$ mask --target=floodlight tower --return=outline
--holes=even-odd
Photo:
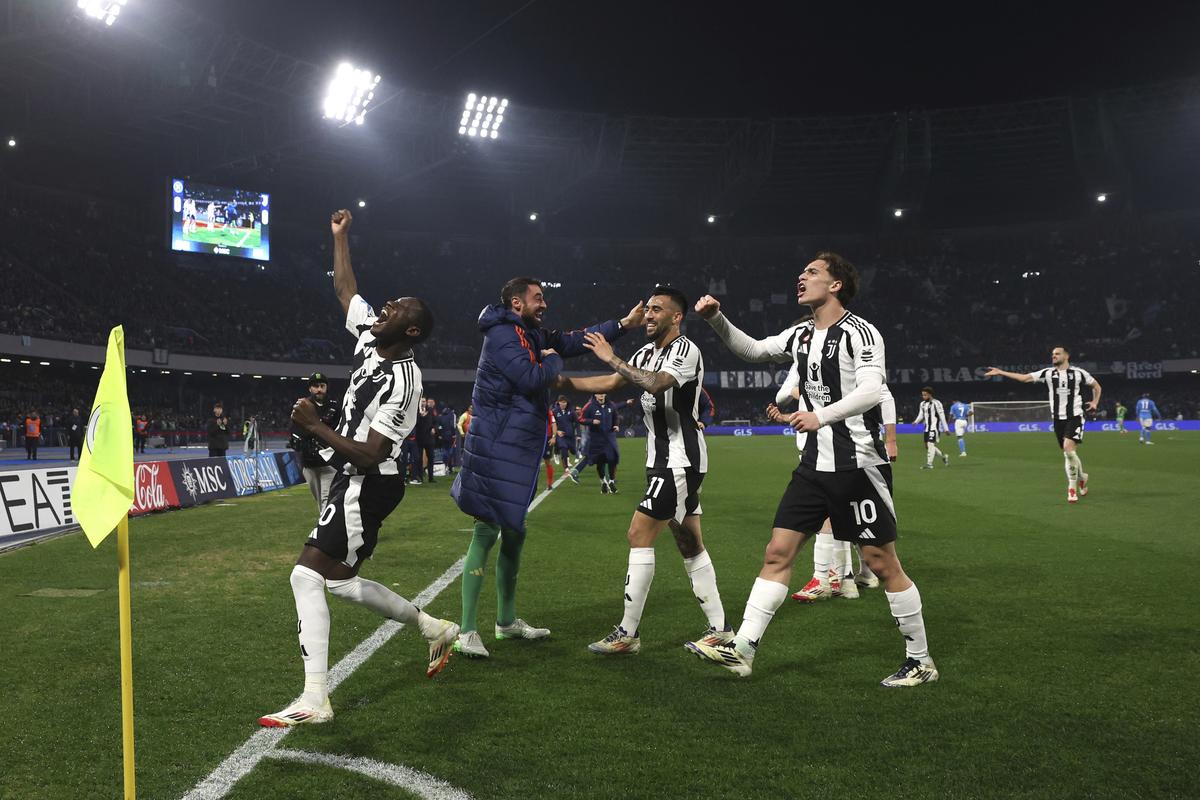
[[[459,135],[473,138],[498,140],[501,125],[508,107],[508,99],[495,96],[478,96],[472,91],[466,98],[458,129]]]
[[[382,77],[370,70],[356,68],[348,62],[342,62],[337,68],[328,88],[323,107],[323,117],[348,124],[352,121],[358,125],[364,124],[366,108],[374,97]]]
[[[112,26],[128,0],[78,0],[77,6],[86,16],[98,20],[103,20],[106,26]]]

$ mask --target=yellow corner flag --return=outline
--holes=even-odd
[[[94,549],[116,528],[119,521],[127,516],[134,497],[133,447],[130,423],[131,416],[127,392],[123,327],[117,326],[110,331],[104,370],[101,377],[88,423],[85,444],[82,450],[72,493],[73,511]]]
[[[97,548],[114,528],[118,530],[117,549],[118,570],[124,796],[126,800],[135,799],[134,726],[132,656],[131,591],[128,515],[134,496],[134,478],[131,418],[127,391],[123,327],[117,326],[110,331],[104,368],[90,415],[85,441],[72,490],[72,503],[75,515],[93,548]]]

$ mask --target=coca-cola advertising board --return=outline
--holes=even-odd
[[[135,464],[135,491],[134,502],[130,510],[130,515],[137,515],[155,511],[178,508],[180,505],[171,471],[166,461],[153,461]]]

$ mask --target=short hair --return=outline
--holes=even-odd
[[[434,317],[428,305],[422,300],[416,297],[412,298],[415,304],[409,324],[418,327],[421,332],[418,336],[411,339],[412,344],[419,344],[426,340],[430,335],[434,327]]]
[[[1060,344],[1055,346],[1051,349],[1061,349],[1069,356],[1071,352],[1070,348],[1065,345]]]
[[[517,277],[509,280],[502,288],[501,299],[503,306],[507,309],[511,308],[511,300],[515,297],[524,297],[527,291],[530,286],[536,286],[541,287],[541,282],[536,279],[528,277]]]
[[[688,310],[688,300],[682,291],[674,287],[667,285],[656,285],[650,296],[669,296],[677,305],[685,318]]]
[[[821,260],[826,263],[830,274],[834,279],[842,282],[842,288],[835,293],[841,305],[848,305],[857,293],[859,281],[858,273],[853,264],[835,252],[829,251],[822,251],[817,253],[814,260]]]
[[[568,398],[564,395],[560,395],[557,397],[556,402],[568,402]]]
[[[930,386],[923,386],[920,391],[923,393],[929,393],[932,397],[934,394],[934,389]]]

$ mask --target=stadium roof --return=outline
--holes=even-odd
[[[320,117],[320,102],[333,62],[302,58],[247,35],[247,25],[231,24],[238,7],[163,4],[154,10],[131,5],[113,28],[97,28],[69,13],[73,3],[12,2],[0,22],[0,104],[20,111],[6,121],[22,132],[23,165],[10,159],[6,174],[20,180],[145,189],[172,174],[294,193],[325,205],[348,195],[372,197],[372,207],[453,209],[465,222],[472,213],[518,219],[531,209],[563,229],[591,222],[671,229],[696,225],[711,212],[736,229],[757,232],[860,228],[881,223],[898,206],[939,225],[1072,215],[1084,211],[1097,191],[1140,207],[1195,205],[1200,175],[1200,79],[1185,78],[1128,88],[1036,98],[1038,85],[1020,86],[1035,99],[978,105],[830,114],[771,113],[758,116],[690,116],[608,113],[536,107],[521,99],[521,86],[469,88],[506,92],[513,98],[502,140],[464,143],[455,133],[463,96],[414,88],[383,65],[384,84],[365,126],[340,129]],[[629,97],[644,98],[645,87],[629,87]],[[265,3],[247,18],[261,18]],[[481,81],[492,76],[484,63]]]

